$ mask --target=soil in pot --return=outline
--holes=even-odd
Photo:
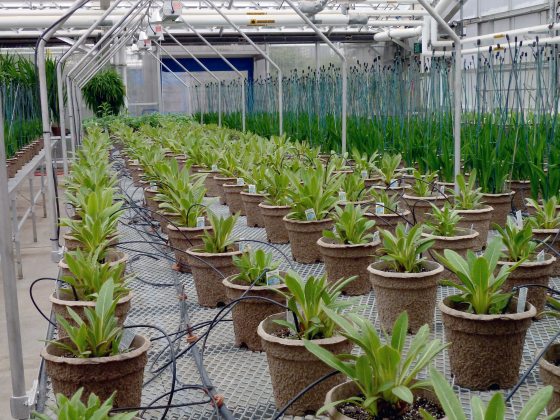
[[[201,237],[207,231],[213,230],[211,226],[206,226],[199,228],[176,227],[168,224],[167,229],[169,242],[175,255],[176,262],[178,266],[179,271],[189,273],[191,272],[187,257],[186,250],[192,247],[200,247],[203,243]]]
[[[490,224],[495,223],[501,226],[505,226],[507,220],[507,216],[511,213],[512,209],[512,200],[515,193],[514,191],[498,194],[483,194],[483,202],[487,205],[493,206],[494,210],[491,215]]]
[[[547,407],[549,414],[560,408],[560,344],[556,343],[550,346],[545,352],[542,358],[539,360],[540,374],[541,379],[545,385],[552,385],[554,389],[552,398]]]
[[[536,284],[544,286],[548,286],[552,271],[556,262],[556,258],[549,254],[545,254],[544,261],[531,261],[523,263],[510,273],[505,283],[503,284],[502,289],[505,293],[511,291],[513,287],[531,284]],[[547,291],[544,288],[530,287],[527,294],[527,301],[536,307],[537,314],[543,312],[545,308]],[[514,263],[499,261],[497,266],[500,268],[504,265],[512,266]]]
[[[347,244],[340,244],[331,239],[321,237],[317,242],[320,251],[324,262],[328,280],[333,283],[342,278],[348,278],[357,275],[357,279],[347,285],[343,290],[344,293],[350,295],[360,295],[368,293],[372,288],[367,268],[373,261],[375,252],[381,241],[378,239],[371,243],[355,245]]]
[[[446,201],[446,199],[443,195],[424,197],[418,197],[406,194],[404,194],[403,198],[412,214],[412,220],[417,222],[415,224],[420,224],[425,222],[427,218],[427,214],[431,212],[432,209],[431,204],[433,204],[439,207],[442,207]]]
[[[238,347],[246,347],[252,351],[263,351],[261,340],[257,332],[259,324],[265,319],[281,310],[280,306],[273,303],[258,299],[246,299],[234,305],[232,311],[232,315],[235,338],[235,345]],[[272,287],[279,290],[287,289],[283,283],[275,286],[253,286],[245,296],[253,296],[261,298],[265,298],[273,300],[281,304],[285,304],[285,298],[278,293],[270,289]],[[230,302],[241,297],[250,288],[247,283],[234,279],[235,275],[222,280],[225,288],[228,302]]]
[[[69,355],[63,350],[50,343],[42,350],[41,355],[44,360],[47,373],[51,380],[54,395],[60,393],[69,398],[80,388],[85,388],[81,400],[86,403],[90,393],[94,393],[103,401],[110,397],[115,390],[114,408],[125,407],[137,407],[141,405],[141,401],[144,370],[148,360],[147,354],[151,341],[137,334],[131,344],[129,351],[114,356],[91,358],[77,358]],[[61,340],[66,344],[71,343],[67,337]]]
[[[264,228],[264,219],[260,209],[259,204],[263,202],[266,197],[264,194],[255,194],[243,191],[242,190],[241,196],[247,219],[247,226],[252,227],[257,227]]]
[[[322,261],[322,255],[317,242],[322,236],[323,230],[328,230],[332,228],[333,223],[332,219],[328,219],[307,221],[294,220],[285,216],[283,219],[289,238],[293,259],[297,262],[305,264],[317,263]]]
[[[262,346],[267,356],[276,408],[282,408],[301,391],[312,383],[333,370],[305,349],[302,340],[290,338],[282,338],[277,335],[285,328],[273,322],[278,319],[286,319],[286,313],[282,312],[268,317],[258,325],[258,334],[262,340]],[[314,414],[323,404],[326,394],[330,389],[344,381],[344,376],[340,374],[334,376],[314,387],[288,409],[286,415],[297,415]],[[314,340],[314,342],[334,354],[349,353],[352,348],[352,343],[342,336],[337,336],[330,338]]]
[[[479,233],[478,237],[474,239],[475,245],[474,250],[480,250],[486,247],[488,238],[488,232],[490,228],[490,220],[492,216],[493,207],[489,206],[484,206],[483,208],[471,210],[457,210],[459,214],[462,218],[457,225],[457,227],[465,229],[472,229]]]
[[[268,242],[276,244],[285,244],[289,242],[288,232],[284,223],[283,219],[291,210],[291,206],[274,206],[268,205],[263,202],[259,204],[259,206],[263,220]]]
[[[198,299],[199,305],[212,308],[224,305],[227,301],[225,287],[222,283],[223,279],[239,272],[233,263],[232,257],[241,255],[243,253],[237,249],[224,253],[207,253],[203,252],[197,247],[192,247],[187,250],[187,262],[191,269]]]
[[[216,183],[216,190],[217,188],[220,204],[225,205],[227,204],[227,200],[224,189],[223,185],[231,183],[236,181],[236,178],[219,176],[220,175],[216,175],[215,174],[214,179]]]
[[[452,303],[449,296],[439,304],[445,330],[446,341],[452,344],[448,349],[451,371],[455,378],[455,384],[474,390],[484,390],[500,388],[509,388],[516,384],[519,378],[519,371],[526,333],[536,314],[536,308],[528,303],[524,312],[516,313],[517,300],[513,298],[506,314],[496,315],[479,315],[468,313],[464,305]]]
[[[400,273],[391,271],[388,262],[381,261],[371,264],[368,268],[370,275],[370,280],[373,286],[378,314],[382,327],[390,331],[396,320],[401,313],[407,311],[409,318],[409,332],[414,333],[424,324],[428,324],[432,328],[437,296],[437,284],[443,272],[443,265],[430,261],[425,261],[423,271],[418,273]]]
[[[245,215],[245,209],[241,195],[241,192],[247,187],[244,185],[229,184],[225,183],[223,187],[225,194],[227,204],[232,215],[238,213],[243,216]]]

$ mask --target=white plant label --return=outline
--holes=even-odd
[[[237,178],[237,186],[244,186],[245,184],[245,182],[243,178]]]
[[[273,270],[266,273],[266,282],[268,286],[271,286],[280,284],[281,282],[280,274],[278,269],[274,270]]]
[[[519,289],[519,292],[517,306],[517,313],[520,313],[525,311],[528,290],[525,286]]]
[[[344,191],[339,191],[339,193],[338,195],[339,201],[345,202],[347,201],[346,192]]]
[[[445,195],[445,187],[446,186],[442,185],[440,187],[440,193],[443,195]]]
[[[373,235],[372,243],[373,242],[374,242],[378,241],[380,236],[378,231],[376,231]]]
[[[333,226],[332,231],[335,235],[337,232],[336,226]]]
[[[248,187],[248,192],[251,194],[256,194],[257,190],[256,192],[256,185],[252,184],[249,184]]]
[[[157,183],[155,181],[151,181],[150,183],[150,187],[153,189],[157,190]]]
[[[367,179],[368,177],[368,171],[366,170],[362,170],[361,173],[361,178],[363,179]]]
[[[377,215],[381,215],[385,214],[385,208],[383,203],[381,202],[377,202],[375,206],[375,214]]]
[[[211,169],[213,172],[218,171],[218,167],[217,164],[213,164],[211,167]]]
[[[405,231],[407,234],[410,228],[410,224],[408,222],[405,226]]]
[[[196,227],[199,228],[203,228],[205,225],[205,217],[203,216],[198,216],[196,220]]]
[[[119,349],[122,353],[123,352],[129,349],[136,335],[135,331],[131,328],[126,328],[128,329],[124,329],[122,336],[121,341],[119,345]]]
[[[537,261],[540,262],[544,262],[545,260],[545,254],[544,250],[542,250],[538,253],[537,257]]]
[[[312,208],[305,210],[306,220],[309,221],[316,220],[316,215],[314,209],[310,209]]]
[[[398,187],[399,184],[397,183],[399,182],[398,179],[391,179],[389,183],[389,187],[393,189]]]
[[[522,214],[521,210],[517,210],[515,214],[517,225],[519,229],[522,229],[523,227],[523,221]]]
[[[238,243],[239,251],[244,252],[246,247],[246,245],[243,238],[240,238]]]

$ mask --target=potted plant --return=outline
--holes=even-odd
[[[539,352],[539,354],[543,353],[539,361],[539,371],[541,380],[545,385],[553,386],[553,392],[552,397],[547,407],[549,412],[557,411],[560,410],[560,369],[559,365],[560,357],[560,343],[555,342],[551,344],[544,352]],[[547,303],[553,308],[544,312],[545,315],[549,315],[559,319],[560,315],[560,302],[556,299],[548,296]]]
[[[268,242],[279,244],[284,244],[289,242],[288,232],[284,223],[283,218],[290,212],[292,199],[289,196],[291,181],[286,172],[278,172],[274,170],[269,170],[266,174],[267,189],[265,199],[259,206],[263,220]]]
[[[439,263],[427,260],[422,254],[428,251],[435,241],[422,236],[422,225],[415,225],[407,230],[404,224],[399,223],[396,228],[395,234],[385,230],[379,230],[382,241],[382,247],[378,252],[381,256],[380,261],[374,263],[369,266],[370,278],[375,293],[380,321],[383,328],[390,329],[400,314],[404,311],[408,312],[410,332],[415,333],[424,324],[432,325],[437,295],[437,283],[444,268]]]
[[[501,254],[502,242],[498,237],[489,243],[481,257],[469,250],[465,259],[452,250],[444,250],[444,256],[438,255],[438,260],[459,278],[460,284],[444,280],[441,284],[457,288],[462,293],[445,298],[439,305],[442,316],[447,341],[451,343],[449,354],[451,369],[456,384],[471,389],[483,390],[493,387],[510,388],[517,382],[526,332],[536,314],[536,309],[529,302],[518,312],[516,308],[517,301],[508,293],[502,292],[502,287],[511,271],[521,264],[505,265],[495,274]]]
[[[323,235],[317,242],[320,251],[324,262],[328,280],[333,283],[342,278],[357,277],[357,279],[348,285],[342,292],[351,295],[358,295],[367,293],[372,289],[369,281],[367,268],[373,261],[373,255],[380,241],[372,232],[375,222],[366,218],[365,213],[367,209],[362,209],[359,205],[349,204],[342,208],[337,206],[333,215],[334,225],[333,230],[324,230]]]
[[[330,419],[344,420],[354,418],[406,418],[407,414],[423,410],[436,416],[441,415],[441,408],[434,394],[429,391],[431,387],[430,380],[418,380],[418,374],[429,365],[437,355],[448,346],[437,339],[430,341],[430,331],[428,325],[421,326],[407,351],[405,346],[408,329],[408,316],[405,311],[398,317],[392,329],[392,336],[386,334],[383,340],[372,323],[367,319],[354,315],[347,318],[327,310],[326,311],[340,329],[340,333],[361,350],[360,355],[335,355],[311,341],[304,340],[306,348],[330,367],[344,374],[350,381],[332,388],[326,396],[325,404],[316,415],[328,412]]]
[[[220,161],[219,171],[219,175],[214,175],[214,178],[219,196],[220,204],[224,205],[228,204],[227,199],[226,192],[224,188],[224,184],[232,185],[236,185],[231,183],[236,181],[239,174],[239,161],[234,157],[232,151],[227,151]]]
[[[393,234],[398,223],[409,222],[411,212],[407,209],[403,209],[399,207],[399,196],[395,194],[389,194],[387,190],[383,189],[384,190],[372,190],[372,196],[374,203],[370,208],[370,211],[365,214],[367,218],[375,221],[377,229],[390,230]]]
[[[259,324],[258,333],[262,341],[262,346],[266,353],[267,357],[276,407],[283,407],[302,390],[315,381],[330,372],[332,369],[311,353],[307,351],[303,340],[309,340],[335,354],[348,354],[353,344],[345,337],[337,333],[336,323],[325,313],[326,308],[337,313],[349,307],[350,302],[339,299],[342,289],[354,279],[341,279],[334,284],[327,281],[326,276],[316,277],[311,276],[305,281],[294,272],[288,272],[283,280],[288,290],[279,292],[286,300],[290,313],[283,312],[268,317]],[[343,382],[343,375],[336,375],[318,384],[287,409],[287,415],[302,415],[315,412],[320,408],[329,389]]]
[[[498,262],[498,267],[515,265],[515,268],[511,270],[507,279],[502,288],[503,292],[508,292],[517,287],[529,284],[534,284],[548,287],[549,281],[556,258],[549,254],[542,252],[537,255],[538,251],[542,246],[534,241],[531,225],[527,223],[522,226],[518,226],[518,222],[510,217],[505,227],[502,227],[496,224],[494,226],[498,233],[506,250],[502,257]],[[530,287],[528,290],[527,301],[536,307],[537,313],[543,312],[546,300],[546,289],[539,287]]]
[[[225,288],[222,283],[223,279],[239,272],[233,261],[233,257],[242,255],[232,237],[233,229],[239,216],[235,215],[224,218],[219,217],[211,212],[208,213],[211,229],[205,231],[201,237],[203,244],[199,246],[194,246],[187,249],[187,263],[191,268],[199,305],[207,307],[216,307],[226,303],[226,295]]]
[[[264,166],[259,166],[255,165],[250,171],[244,171],[243,176],[248,183],[247,188],[241,191],[241,197],[247,219],[247,226],[252,227],[259,227],[263,228],[265,226],[263,216],[259,205],[266,199],[266,191],[268,187],[267,178],[267,168]]]
[[[369,179],[365,179],[365,185],[369,187],[377,185],[380,185],[381,189],[385,189],[391,191],[395,191],[395,193],[401,193],[400,189],[396,187],[401,185],[402,174],[398,170],[402,160],[402,156],[399,154],[393,155],[385,153],[380,160],[379,167],[374,168],[378,178]]]
[[[364,206],[369,205],[373,202],[372,198],[369,196],[368,189],[365,185],[364,181],[357,172],[350,174],[346,174],[342,177],[342,181],[339,193],[339,201],[340,205],[355,204]]]
[[[262,351],[262,344],[257,332],[258,324],[269,316],[278,313],[280,307],[271,301],[275,301],[283,304],[284,300],[282,296],[271,289],[277,289],[282,290],[286,288],[283,282],[284,273],[278,271],[279,263],[273,261],[273,255],[260,249],[254,250],[248,249],[240,256],[234,256],[233,261],[239,272],[223,280],[228,301],[233,301],[243,296],[244,300],[236,303],[232,310],[232,314],[236,346],[244,346],[253,351]],[[245,299],[250,296],[257,299]]]
[[[327,171],[321,167],[315,169],[301,171],[301,178],[291,173],[291,189],[289,193],[292,200],[292,211],[283,218],[289,238],[293,257],[295,261],[306,264],[320,262],[322,258],[317,242],[323,231],[331,228],[333,223],[330,217],[330,213],[338,199],[337,195],[340,184],[340,177],[336,175],[329,177]]]
[[[532,209],[532,215],[527,219],[527,223],[532,227],[533,237],[534,239],[545,243],[552,247],[552,250],[560,253],[560,216],[558,200],[556,196],[552,196],[547,200],[543,200],[542,205],[533,199],[528,199],[528,208]],[[560,261],[557,260],[553,265],[551,276],[560,276]]]
[[[475,250],[480,250],[486,246],[493,209],[493,207],[483,204],[483,195],[480,188],[476,188],[476,170],[473,170],[469,176],[468,182],[463,174],[457,175],[456,180],[458,188],[458,192],[453,191],[453,199],[456,210],[462,218],[458,223],[458,227],[466,229],[472,229],[479,233],[479,237],[475,238],[476,245]]]
[[[82,94],[86,105],[98,118],[106,115],[118,115],[120,111],[125,105],[124,99],[126,94],[123,82],[119,74],[113,69],[107,69],[97,73],[86,83],[82,89]]]
[[[94,393],[102,399],[109,399],[115,391],[114,407],[140,407],[144,372],[150,341],[140,335],[135,335],[130,343],[123,342],[123,329],[119,327],[114,311],[119,300],[114,299],[114,283],[109,279],[101,288],[94,308],[85,308],[86,320],[82,319],[69,307],[68,311],[74,322],[75,326],[66,321],[63,317],[58,316],[57,320],[67,333],[67,337],[51,341],[43,348],[41,355],[45,362],[46,371],[51,380],[52,387],[55,394],[61,393],[68,398],[83,386],[84,390],[82,401],[86,401],[90,394]]]
[[[432,209],[431,205],[433,204],[441,208],[446,200],[446,197],[434,186],[437,179],[437,172],[433,172],[423,175],[418,171],[414,169],[414,184],[412,185],[410,193],[406,193],[402,196],[409,208],[412,214],[414,222],[419,224],[424,222],[426,218],[426,214]]]

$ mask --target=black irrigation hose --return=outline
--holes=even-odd
[[[33,291],[34,286],[39,282],[41,281],[48,280],[57,282],[59,279],[48,277],[43,277],[35,280],[30,284],[29,289],[29,295],[33,305],[42,317],[51,325],[57,327],[56,323],[52,322],[50,317],[47,317],[44,312],[40,309],[34,298]]]

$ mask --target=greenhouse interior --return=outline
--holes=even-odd
[[[60,420],[199,419],[513,420],[560,419],[560,127],[560,0],[0,0],[0,307],[0,418]]]

